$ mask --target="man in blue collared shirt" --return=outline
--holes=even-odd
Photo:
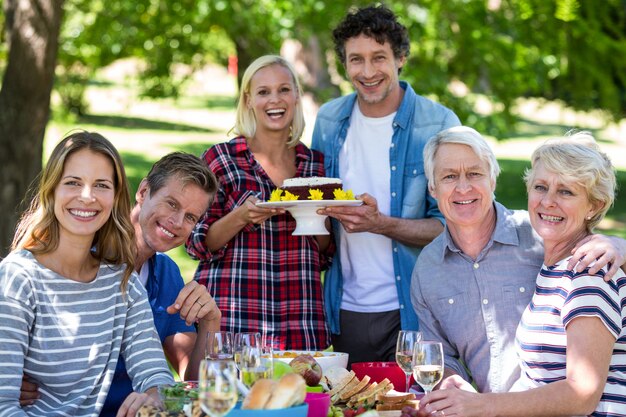
[[[456,115],[448,109],[416,94],[406,82],[401,82],[398,77],[409,53],[408,33],[389,9],[379,6],[365,8],[349,13],[333,32],[336,51],[356,92],[327,103],[320,109],[313,134],[312,148],[324,152],[326,176],[342,178],[344,189],[351,189],[365,203],[359,207],[333,207],[320,211],[336,219],[334,225],[338,238],[338,249],[331,268],[325,275],[325,293],[326,309],[335,350],[350,353],[350,362],[389,360],[394,358],[396,336],[399,329],[418,329],[418,320],[411,306],[409,295],[411,273],[420,249],[441,233],[443,220],[436,203],[428,194],[422,159],[422,150],[427,140],[441,130],[461,124]]]

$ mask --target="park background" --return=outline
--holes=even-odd
[[[53,146],[72,129],[79,128],[100,132],[114,143],[122,154],[133,192],[154,161],[170,151],[181,150],[199,155],[213,144],[226,140],[233,124],[239,78],[252,59],[266,53],[281,53],[296,65],[305,91],[304,108],[308,125],[302,141],[309,143],[317,110],[324,101],[352,91],[332,50],[331,30],[351,6],[372,4],[358,1],[206,0],[2,0],[0,57],[0,150],[0,209],[5,214],[0,220],[0,256],[5,255],[27,186],[32,182]],[[486,134],[495,150],[502,168],[496,192],[497,199],[511,208],[526,208],[526,193],[521,177],[533,149],[549,137],[561,136],[570,129],[589,129],[614,161],[621,190],[626,189],[626,6],[623,0],[426,0],[385,2],[409,29],[412,53],[400,77],[410,82],[416,91],[452,108],[466,124]],[[600,230],[626,238],[626,198],[620,195]],[[171,252],[188,280],[194,273],[195,265],[180,248]]]

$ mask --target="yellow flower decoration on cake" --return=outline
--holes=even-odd
[[[342,189],[335,189],[333,193],[334,195],[334,199],[337,200],[355,200],[354,194],[353,194],[352,190],[349,190],[345,191]]]
[[[281,197],[280,198],[281,201],[294,201],[298,200],[298,196],[291,193],[287,191],[285,191],[284,195]]]
[[[271,202],[277,202],[281,201],[281,197],[283,192],[283,190],[279,189],[274,189],[276,190],[272,191],[270,197],[268,201]]]
[[[309,191],[310,197],[309,195],[308,199],[313,200],[323,200],[323,193],[321,190],[317,189],[310,189]]]

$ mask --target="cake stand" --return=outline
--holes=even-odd
[[[296,227],[292,235],[328,235],[329,233],[325,226],[326,215],[321,215],[317,213],[318,209],[326,207],[341,206],[358,206],[362,205],[362,200],[305,200],[297,201],[263,202],[256,203],[257,206],[263,208],[278,208],[287,210],[293,216],[296,221]]]

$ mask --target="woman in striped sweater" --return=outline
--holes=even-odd
[[[119,154],[108,140],[96,133],[77,132],[62,140],[55,148],[42,174],[30,206],[19,223],[10,254],[0,263],[0,401],[0,416],[92,416],[98,414],[107,395],[119,355],[123,356],[136,393],[129,397],[117,415],[132,415],[144,403],[159,403],[157,385],[173,383],[154,326],[145,291],[133,271],[135,255],[134,232],[130,220],[130,201],[127,182]],[[19,407],[19,391],[23,376],[39,385],[40,398],[31,405]]]

